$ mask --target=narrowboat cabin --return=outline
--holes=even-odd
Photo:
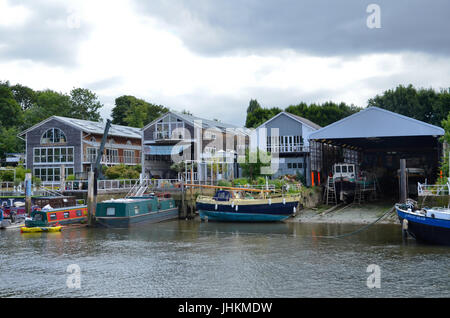
[[[167,220],[178,218],[178,208],[176,207],[174,199],[168,195],[160,197],[153,195],[137,197],[130,197],[119,199],[113,199],[101,202],[97,204],[96,213],[96,221],[99,226],[111,228],[126,228],[141,223],[155,223]]]
[[[76,201],[75,197],[40,197],[35,199],[33,210],[30,216],[32,218],[25,221],[25,227],[47,227],[87,222],[88,214],[87,205],[82,204],[78,205]]]

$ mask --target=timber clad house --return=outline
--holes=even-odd
[[[217,178],[216,173],[212,177],[211,168],[217,173],[218,167],[212,168],[211,163],[229,166],[219,169],[223,177],[238,177],[239,173],[236,162],[238,155],[245,155],[245,150],[248,144],[248,136],[244,129],[217,121],[213,121],[174,111],[170,111],[145,126],[142,130],[143,156],[143,172],[146,177],[170,179],[180,177],[170,167],[174,163],[172,155],[176,155],[185,160],[196,160],[197,164],[195,168],[194,180],[207,181],[210,177]]]
[[[262,124],[256,129],[266,128],[266,134],[259,133],[258,147],[265,150],[270,153],[277,154],[278,159],[272,158],[272,165],[274,160],[278,160],[278,169],[271,178],[276,178],[285,175],[295,175],[299,173],[303,175],[308,184],[311,184],[310,176],[311,164],[309,139],[309,135],[322,127],[305,118],[283,111]],[[273,136],[272,129],[278,129],[278,135]]]
[[[18,134],[25,141],[26,147],[25,163],[27,169],[31,169],[33,175],[41,179],[43,183],[60,183],[61,167],[64,166],[66,176],[78,173],[90,171],[96,159],[98,151],[103,135],[105,124],[101,122],[96,122],[57,116],[53,116]],[[109,166],[119,164],[136,165],[141,163],[141,134],[139,128],[128,127],[113,124],[110,128],[102,157],[101,164]]]

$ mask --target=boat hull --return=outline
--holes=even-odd
[[[433,244],[446,245],[450,245],[450,220],[440,219],[433,218],[425,216],[420,216],[416,214],[403,210],[398,207],[396,207],[397,214],[400,221],[407,220],[407,232],[414,238],[418,241]]]
[[[96,221],[97,225],[101,227],[114,228],[126,228],[137,225],[142,224],[148,224],[161,222],[178,218],[179,214],[178,207],[170,209],[147,213],[134,216],[114,217],[96,217]]]
[[[282,221],[290,217],[290,215],[265,214],[249,213],[222,212],[203,210],[199,210],[199,215],[202,220],[214,221],[231,222],[273,222]]]
[[[292,202],[265,204],[257,204],[235,205],[231,203],[226,204],[220,203],[216,204],[200,202],[197,202],[196,206],[201,219],[211,221],[240,222],[271,222],[282,221],[288,218],[294,214],[298,205],[298,201],[290,201]]]

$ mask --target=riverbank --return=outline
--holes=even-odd
[[[383,203],[376,203],[340,205],[336,207],[324,206],[320,206],[316,208],[309,208],[300,210],[294,218],[290,218],[287,222],[318,223],[352,224],[367,224],[375,221],[385,213],[393,208],[393,203],[381,202]],[[394,209],[389,214],[382,218],[378,223],[391,224],[395,224],[399,222]]]

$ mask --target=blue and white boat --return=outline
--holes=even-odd
[[[435,244],[450,245],[450,208],[428,208],[416,209],[414,205],[415,204],[407,203],[405,204],[396,204],[396,209],[398,217],[402,225],[403,230],[404,230],[418,241]]]
[[[240,197],[229,191],[219,190],[213,197],[199,196],[196,201],[196,207],[202,220],[217,221],[240,222],[266,222],[283,221],[296,213],[299,202],[299,196],[290,196],[266,198]]]

